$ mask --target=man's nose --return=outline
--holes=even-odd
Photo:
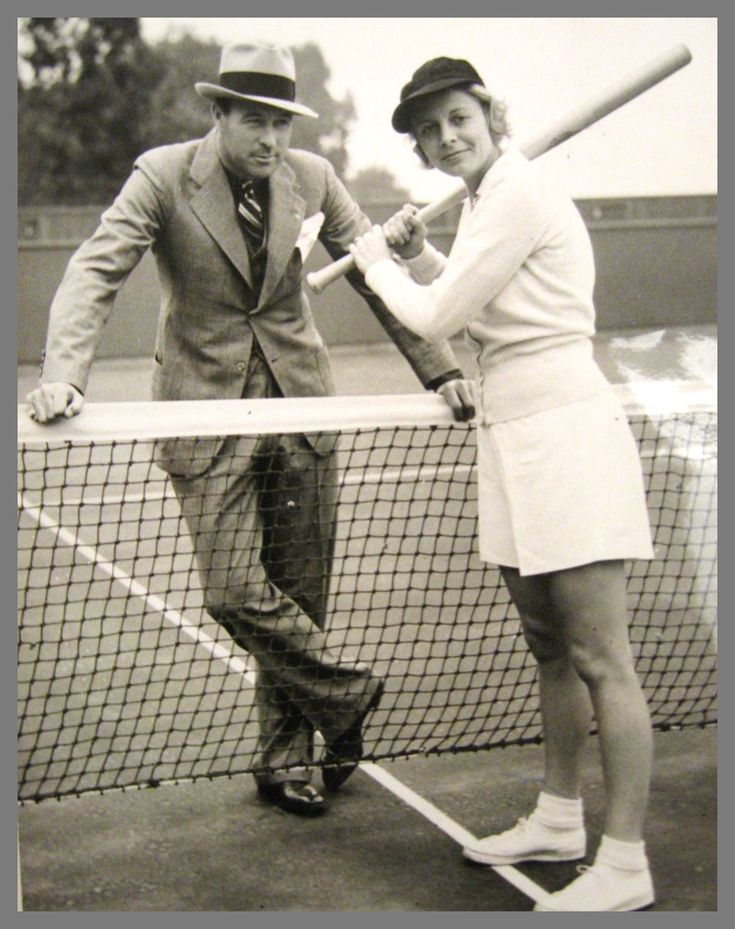
[[[259,134],[259,140],[260,144],[268,147],[269,148],[274,148],[277,141],[277,135],[274,127],[265,126]]]

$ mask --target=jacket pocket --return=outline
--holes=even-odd
[[[154,447],[155,462],[160,468],[173,477],[188,479],[201,476],[207,471],[224,443],[224,437],[175,437],[156,441]]]

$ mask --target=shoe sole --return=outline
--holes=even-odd
[[[510,856],[488,855],[468,849],[463,849],[463,856],[470,862],[483,865],[512,865],[528,861],[551,862],[561,862],[578,860],[585,857],[586,848],[570,853],[546,853],[542,852],[525,855]]]
[[[326,803],[307,805],[303,805],[286,802],[285,803],[277,804],[278,808],[290,814],[305,817],[314,817],[323,815],[326,810]]]
[[[285,798],[281,799],[268,793],[267,789],[258,788],[256,794],[258,800],[262,803],[291,814],[306,817],[312,817],[321,815],[327,810],[327,803],[323,800],[310,803],[303,803]]]
[[[640,911],[648,909],[654,904],[655,900],[654,895],[646,894],[611,909],[601,912],[629,912]],[[554,907],[545,906],[539,901],[534,907],[534,911],[559,912],[564,912],[564,910],[558,910]]]

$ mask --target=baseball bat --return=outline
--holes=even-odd
[[[683,45],[677,45],[594,96],[520,147],[523,154],[530,159],[534,159],[569,139],[645,92],[689,63],[692,57],[688,48]],[[331,283],[349,271],[354,266],[354,258],[350,253],[336,261],[307,275],[307,283],[315,293],[320,293]],[[426,224],[466,199],[467,191],[463,184],[421,208],[417,214]]]

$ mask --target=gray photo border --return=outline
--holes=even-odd
[[[210,917],[219,926],[297,926],[301,929],[336,927],[398,926],[445,927],[449,920],[458,926],[523,926],[534,921],[532,915],[524,913],[287,913],[216,913]],[[720,781],[725,787],[720,796],[720,899],[718,913],[646,913],[645,919],[666,920],[666,927],[719,922],[732,909],[731,890],[732,880],[724,864],[733,861],[731,806],[725,802],[732,762],[733,740],[728,738],[732,695],[727,675],[722,675],[720,692],[719,765]],[[523,17],[552,16],[707,16],[718,17],[720,37],[729,27],[731,18],[723,2],[698,6],[680,1],[638,3],[625,0],[613,4],[569,2],[552,6],[537,1],[521,4]],[[41,924],[45,914],[16,912],[16,778],[15,751],[2,752],[2,911],[5,925],[29,927]],[[488,4],[479,0],[462,0],[448,4],[433,0],[373,0],[370,7],[371,16],[442,17],[450,10],[453,18],[488,15],[489,7],[495,16],[518,16],[518,4],[507,2]],[[258,0],[245,4],[225,0],[214,5],[221,16],[258,15],[282,18],[310,16],[357,18],[358,5],[330,0]],[[161,913],[56,913],[52,917],[54,926],[121,926],[152,925],[183,929],[202,925],[202,914],[194,912]],[[4,134],[1,188],[4,245],[2,255],[5,282],[14,279],[11,256],[16,252],[15,225],[9,219],[15,215],[17,152],[14,136],[9,130]],[[15,455],[8,442],[2,444],[1,463],[4,493],[2,499],[3,588],[8,605],[15,586],[15,515],[11,508],[15,469]],[[10,621],[13,610],[8,609],[3,628],[1,691],[3,728],[8,745],[15,745],[16,722],[15,673],[15,640]],[[7,72],[3,87],[5,117],[16,127],[17,99],[10,73],[15,61],[11,45],[16,46],[14,21],[23,14],[22,4],[11,4],[15,9],[2,8],[2,66]],[[11,382],[11,374],[16,365],[14,354],[15,312],[7,305],[2,318],[1,351],[8,356],[0,367],[4,396],[16,398],[16,382]],[[197,5],[190,0],[164,0],[145,15],[196,15]],[[728,181],[724,201],[720,190],[719,241],[732,242]],[[722,305],[727,307],[733,291],[731,260],[721,263],[718,282]],[[721,652],[728,654],[731,648],[730,623],[725,622],[720,632]],[[731,314],[724,314],[719,328],[719,340],[727,340],[732,330]],[[16,399],[3,410],[8,438],[16,410]],[[53,3],[35,3],[31,13],[54,15]],[[116,5],[107,0],[94,4],[95,16],[114,10]],[[721,429],[727,461],[730,437],[729,429]],[[732,591],[727,589],[728,573],[721,602],[732,603]],[[682,128],[682,145],[696,144]],[[729,520],[722,520],[726,553]],[[730,495],[720,496],[722,510],[726,513]],[[729,373],[726,365],[722,383],[726,391]],[[567,921],[563,913],[553,918]]]

